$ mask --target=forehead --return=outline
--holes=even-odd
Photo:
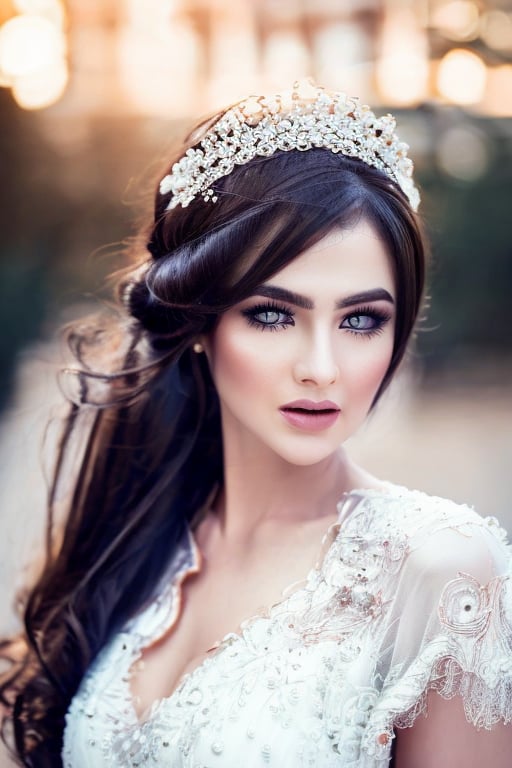
[[[307,294],[316,288],[331,289],[336,292],[358,290],[373,287],[383,287],[393,294],[394,286],[392,262],[385,243],[373,225],[363,219],[352,226],[344,229],[335,228],[273,276],[269,282]]]

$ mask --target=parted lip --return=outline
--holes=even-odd
[[[315,401],[304,399],[300,399],[286,404],[280,407],[280,410],[294,410],[317,411],[338,411],[341,409],[334,402],[327,400],[317,402]]]

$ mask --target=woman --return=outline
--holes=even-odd
[[[80,361],[81,405],[73,406],[63,437],[51,495],[53,509],[81,449],[64,530],[26,604],[25,652],[2,686],[23,765],[75,768],[111,766],[385,766],[392,762],[401,768],[508,765],[512,714],[511,560],[500,527],[465,507],[378,480],[350,462],[341,445],[358,428],[389,383],[402,358],[420,308],[424,281],[424,251],[411,164],[389,118],[379,118],[344,97],[301,83],[290,94],[244,101],[199,128],[160,185],[147,247],[152,258],[133,269],[121,287],[129,321],[120,320],[115,348],[107,346],[99,329],[76,331],[73,340]],[[124,355],[120,372],[100,375],[90,361]]]

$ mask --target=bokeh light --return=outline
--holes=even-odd
[[[8,20],[0,29],[0,69],[5,75],[13,77],[22,77],[48,69],[56,61],[62,58],[65,46],[64,39],[54,24],[44,18],[33,15],[20,15]]]
[[[384,25],[381,46],[381,54],[376,64],[376,80],[379,92],[386,102],[392,105],[407,105],[415,103],[425,98],[429,73],[428,50],[424,31],[419,27],[417,17],[409,11],[404,11],[389,18]]]
[[[483,15],[480,27],[480,35],[482,39],[490,48],[502,51],[512,51],[512,12],[507,12],[500,10],[491,10]]]
[[[68,83],[69,75],[68,68],[65,60],[61,59],[52,62],[47,67],[29,75],[16,78],[12,87],[13,96],[20,107],[28,110],[39,109],[49,106],[59,100],[64,92]]]
[[[425,87],[428,74],[428,62],[419,53],[412,50],[402,50],[384,57],[379,60],[377,67],[377,80],[380,93],[390,104],[403,105],[413,104],[423,99],[425,95]]]
[[[198,57],[198,44],[193,30],[185,24],[177,21],[172,25],[168,25],[156,37],[150,31],[127,25],[119,32],[117,51],[119,67],[120,83],[127,97],[139,113],[164,116],[188,114],[193,103],[197,100],[195,91]]]
[[[485,135],[470,125],[461,125],[449,128],[440,135],[436,150],[436,157],[438,165],[444,172],[461,181],[474,182],[486,172],[489,164],[489,151]]]
[[[11,87],[13,82],[13,78],[2,71],[1,67],[0,70],[0,87]]]
[[[361,62],[367,62],[371,55],[371,48],[369,44],[368,37],[360,26],[353,22],[345,21],[321,25],[314,33],[312,41],[312,50],[318,81],[328,87],[356,93],[368,90],[361,81],[369,67],[362,66]]]
[[[508,74],[500,69],[511,64],[512,44],[512,12],[503,0],[431,0],[427,3],[413,3],[408,0],[352,0],[343,4],[328,0],[282,0],[264,0],[235,3],[230,0],[93,0],[10,0],[0,6],[0,87],[16,88],[18,93],[33,88],[19,79],[34,73],[48,94],[49,72],[62,72],[68,45],[74,50],[70,75],[73,87],[68,90],[62,109],[71,115],[109,115],[125,113],[166,117],[188,117],[197,110],[207,112],[250,91],[282,90],[299,77],[312,76],[324,86],[353,93],[375,105],[409,108],[440,96],[448,103],[471,106],[482,114],[509,115],[508,105],[500,109],[494,84],[508,82]],[[40,104],[50,104],[42,95]],[[507,93],[501,101],[508,103]]]
[[[279,89],[289,84],[295,80],[309,74],[311,70],[311,63],[308,50],[304,42],[292,31],[276,31],[269,35],[264,46],[263,61],[264,78],[270,87]]]
[[[206,111],[217,110],[220,104],[240,99],[245,93],[258,90],[258,81],[259,53],[254,25],[254,18],[246,4],[242,2],[230,13],[214,14],[210,20],[210,42],[208,53],[209,80],[205,95]]]
[[[485,64],[479,56],[471,51],[464,49],[453,49],[446,54],[439,64],[437,82],[439,93],[449,101],[456,104],[465,105],[475,104],[481,101],[484,95],[487,77],[487,72]]]
[[[487,114],[498,117],[512,117],[512,64],[505,64],[488,69],[487,86],[485,96],[482,105]]]
[[[63,4],[60,0],[13,0],[13,6],[18,13],[25,14],[30,14],[47,19],[58,28],[63,29],[66,21],[66,13]]]
[[[440,5],[434,10],[432,18],[433,26],[437,27],[440,33],[449,39],[462,42],[472,40],[478,36],[479,28],[479,9],[478,4],[469,0],[453,0]]]

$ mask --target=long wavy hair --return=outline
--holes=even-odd
[[[121,281],[117,338],[108,344],[101,321],[85,329],[78,325],[69,336],[77,360],[78,402],[72,403],[63,429],[49,495],[49,527],[46,564],[24,603],[23,651],[4,676],[0,690],[14,738],[15,752],[22,766],[60,766],[65,713],[89,665],[112,636],[152,598],[187,523],[223,479],[222,444],[219,403],[204,355],[193,354],[191,347],[199,335],[209,333],[222,313],[243,299],[333,228],[346,228],[362,217],[372,223],[384,241],[393,267],[397,298],[397,318],[392,359],[377,396],[385,389],[402,358],[419,312],[424,286],[424,243],[420,223],[401,190],[384,174],[359,161],[322,149],[280,152],[237,168],[216,184],[218,199],[214,204],[197,198],[190,206],[167,211],[168,196],[156,195],[154,220],[146,236],[147,252]],[[71,485],[65,504],[65,523],[54,533],[55,507],[63,505],[63,487]]]

